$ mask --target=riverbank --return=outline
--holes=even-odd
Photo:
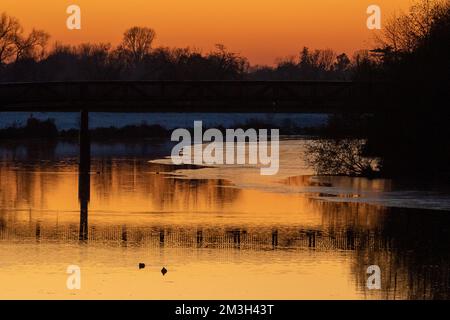
[[[193,125],[195,120],[202,120],[205,127],[214,127],[224,132],[226,128],[241,128],[245,130],[250,128],[259,129],[268,129],[275,128],[280,130],[281,135],[317,134],[325,124],[327,115],[307,115],[303,117],[295,117],[291,119],[282,117],[270,117],[262,115],[247,115],[246,117],[225,115],[222,120],[220,114],[204,115],[193,115],[183,116],[183,121],[177,120],[171,121],[175,115],[162,116],[158,113],[155,120],[148,122],[143,120],[139,121],[139,116],[129,118],[121,125],[115,125],[121,116],[116,114],[108,120],[99,119],[99,115],[93,114],[91,118],[90,136],[93,141],[118,140],[133,140],[137,141],[154,138],[170,138],[172,131],[177,128],[184,128],[193,132]],[[59,139],[76,141],[79,135],[79,131],[73,121],[66,118],[55,119],[41,116],[37,117],[32,115],[25,119],[18,116],[21,120],[11,124],[6,124],[7,119],[0,123],[0,140],[11,139],[46,139],[50,140]],[[186,118],[192,118],[192,121],[186,121]],[[157,119],[161,123],[153,123]]]

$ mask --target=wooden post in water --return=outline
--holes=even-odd
[[[160,245],[162,247],[164,246],[165,238],[165,231],[164,229],[160,229],[159,231]]]
[[[126,225],[123,225],[122,228],[122,236],[121,234],[122,245],[126,245],[126,244],[128,240],[127,228]]]
[[[37,221],[36,224],[36,232],[35,230],[36,241],[40,241],[41,239],[41,226],[39,221]]]
[[[308,241],[308,247],[315,247],[316,245],[316,236],[315,231],[307,231]]]
[[[233,233],[233,237],[234,243],[236,247],[240,248],[241,242],[241,230],[234,230]]]
[[[91,153],[90,146],[89,123],[89,112],[83,109],[80,113],[80,121],[79,144],[80,148],[79,159],[79,187],[80,217],[79,240],[84,241],[88,239],[88,206],[90,199],[90,173]]]

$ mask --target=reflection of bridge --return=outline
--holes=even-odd
[[[311,112],[365,112],[380,108],[391,99],[392,86],[382,83],[339,82],[321,81],[104,81],[106,82],[65,82],[0,84],[0,111],[57,111],[61,112],[87,110],[85,111],[130,112],[136,111],[147,112]]]
[[[366,248],[386,248],[388,242],[377,231],[355,231],[351,229],[337,230],[323,230],[288,227],[281,227],[261,228],[255,227],[237,228],[185,227],[173,228],[153,226],[149,227],[136,227],[116,225],[108,226],[92,225],[87,229],[87,224],[79,226],[74,224],[67,224],[55,226],[46,224],[34,223],[14,224],[14,223],[0,230],[0,240],[12,241],[17,240],[23,241],[27,240],[38,241],[72,242],[80,240],[92,243],[98,242],[112,244],[151,247],[165,247],[174,248],[178,247],[259,250],[281,248],[287,249],[306,248],[312,248],[320,250],[354,250]]]

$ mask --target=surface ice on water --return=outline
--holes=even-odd
[[[184,168],[172,172],[171,174],[181,179],[223,179],[229,181],[234,187],[280,193],[296,193],[327,201],[364,203],[392,207],[445,210],[450,210],[450,189],[439,185],[433,189],[426,189],[418,183],[398,183],[389,179],[373,179],[354,177],[316,176],[305,160],[305,144],[307,140],[303,138],[280,140],[280,163],[279,172],[272,176],[264,176],[260,174],[260,165],[209,165],[204,167],[188,169]],[[172,165],[171,157],[148,161],[154,163]]]
[[[292,176],[307,175],[312,175],[313,171],[306,164],[302,155],[304,151],[305,140],[301,139],[293,140],[280,140],[280,157],[279,170],[277,174],[273,175],[261,175],[260,167],[268,167],[260,164],[253,165],[249,164],[240,165],[234,164],[219,164],[209,165],[201,168],[187,169],[175,170],[172,174],[184,179],[224,179],[241,188],[256,188],[265,190],[280,191],[288,191],[288,188],[281,182],[285,179]],[[148,161],[154,163],[171,165],[172,161],[170,155],[166,158]],[[246,159],[248,159],[248,143],[246,149]],[[269,154],[270,152],[270,142],[269,144]]]

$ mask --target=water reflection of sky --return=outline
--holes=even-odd
[[[397,299],[448,298],[450,292],[449,273],[450,216],[447,212],[421,209],[390,208],[365,202],[370,197],[390,203],[402,200],[411,203],[408,199],[435,199],[439,190],[402,182],[334,177],[315,178],[301,160],[302,141],[283,140],[280,150],[281,166],[279,176],[262,178],[257,167],[176,168],[168,165],[164,156],[167,146],[149,141],[142,145],[94,145],[92,166],[87,239],[79,242],[80,215],[79,211],[77,163],[72,144],[32,144],[0,147],[0,178],[0,297],[147,298],[328,298],[374,298]],[[68,264],[79,264],[84,272],[84,291],[73,293],[65,290],[66,270]],[[373,263],[379,265],[383,273],[381,291],[369,291],[365,288],[366,268]],[[163,278],[159,272],[162,266],[168,267],[169,273]],[[149,266],[141,272],[137,268],[138,262],[144,262]],[[436,207],[448,203],[445,197]]]

